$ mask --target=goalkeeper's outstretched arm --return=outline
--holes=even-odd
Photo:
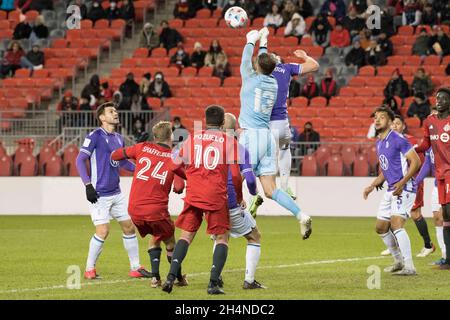
[[[245,46],[243,51],[240,69],[240,71],[242,78],[245,78],[251,75],[254,71],[252,62],[252,58],[253,52],[256,42],[260,39],[260,35],[258,31],[257,30],[253,30],[246,34],[247,42]]]

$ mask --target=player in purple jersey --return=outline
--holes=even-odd
[[[391,129],[392,123],[396,115],[389,109],[384,107],[376,108],[374,121],[378,139],[376,145],[381,173],[372,183],[369,187],[365,188],[363,195],[364,199],[378,186],[387,180],[388,188],[384,195],[379,207],[376,226],[376,231],[390,251],[394,259],[394,265],[384,269],[385,272],[392,272],[393,275],[400,275],[405,276],[416,275],[416,271],[412,260],[411,245],[409,237],[404,227],[404,225],[414,203],[416,190],[413,178],[420,166],[420,159],[412,146],[407,139]]]
[[[278,84],[277,98],[271,114],[270,123],[270,128],[278,145],[278,164],[280,177],[281,189],[287,192],[295,201],[296,197],[289,186],[288,182],[290,175],[292,158],[290,148],[291,133],[288,119],[287,102],[289,91],[290,83],[293,76],[304,75],[319,70],[319,63],[313,58],[308,56],[304,50],[297,50],[293,53],[299,59],[305,61],[301,64],[297,63],[283,63],[281,57],[273,53],[278,63],[272,73]]]
[[[119,222],[123,232],[123,244],[128,254],[130,262],[130,269],[129,276],[137,278],[142,277],[151,277],[151,274],[140,265],[138,242],[133,225],[127,211],[127,199],[121,192],[119,184],[119,166],[134,173],[135,165],[131,162],[124,160],[119,162],[111,160],[111,153],[116,150],[125,146],[123,137],[114,131],[119,123],[119,117],[114,103],[109,102],[97,107],[97,119],[101,124],[100,128],[93,131],[85,138],[76,161],[77,168],[86,190],[87,199],[90,203],[90,213],[96,231],[90,242],[85,274],[86,279],[98,279],[95,267],[97,261],[102,251],[104,242],[109,233],[109,221],[113,218]],[[86,164],[89,159],[90,165],[90,173]]]

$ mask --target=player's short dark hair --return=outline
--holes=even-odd
[[[263,53],[258,56],[257,61],[261,71],[264,75],[270,75],[273,71],[274,70],[276,65],[276,61],[274,57],[273,56],[266,53]]]
[[[441,87],[437,90],[436,95],[440,92],[443,92],[450,96],[450,88],[448,87]]]
[[[404,120],[403,116],[399,115],[395,115],[394,118],[394,119],[398,119],[404,124],[405,124],[405,120]]]
[[[222,126],[224,122],[225,113],[224,108],[218,105],[211,105],[206,108],[205,112],[206,124],[212,126]]]
[[[100,116],[104,114],[106,108],[111,107],[117,108],[117,105],[113,102],[106,102],[97,107],[96,112],[96,117],[98,121],[100,124],[101,125],[102,123],[100,119]]]
[[[377,108],[376,108],[373,114],[375,115],[377,113],[383,112],[387,114],[391,121],[393,121],[395,118],[395,113],[389,108],[382,106]]]

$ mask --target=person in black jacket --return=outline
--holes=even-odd
[[[162,99],[167,98],[172,96],[169,85],[164,79],[164,76],[162,72],[156,72],[154,80],[150,83],[149,93],[151,97],[155,97],[160,98]]]
[[[45,23],[43,16],[38,16],[35,21],[33,28],[32,26],[32,31],[31,38],[40,39],[44,39],[48,38],[49,34],[49,30]]]
[[[309,0],[299,0],[298,3],[297,8],[298,8],[297,12],[305,19],[308,17],[313,15],[313,9],[311,3],[310,4]]]
[[[100,80],[99,76],[95,73],[91,78],[89,84],[86,85],[83,89],[81,93],[81,98],[82,98],[87,101],[87,102],[91,108],[95,108],[98,99],[99,99],[101,95]]]
[[[191,55],[190,60],[192,66],[197,68],[198,69],[202,68],[204,66],[204,62],[206,54],[206,51],[202,50],[202,45],[200,42],[196,42],[194,45],[194,50]]]
[[[54,10],[53,0],[32,0],[29,7],[28,6],[28,10],[35,10],[40,12],[43,10]]]
[[[300,151],[301,155],[304,155],[313,153],[319,146],[318,142],[320,142],[320,134],[316,131],[313,128],[313,124],[309,121],[307,122],[306,122],[304,126],[304,130],[299,136],[297,141],[303,143],[300,147]],[[306,144],[306,142],[312,142],[312,144]]]
[[[106,11],[106,19],[108,19],[110,21],[114,20],[119,19],[121,14],[120,10],[117,6],[117,2],[115,0],[111,0],[110,2],[110,6]]]
[[[88,13],[87,7],[84,2],[86,1],[84,0],[75,0],[73,4],[76,6],[78,6],[80,10],[80,15],[82,20],[85,19],[87,19]],[[73,14],[71,13],[69,14],[68,14],[67,18],[71,15]],[[70,7],[70,4],[69,5]]]
[[[361,46],[359,41],[355,40],[354,42],[353,40],[353,46],[351,50],[349,51],[345,57],[345,62],[347,66],[351,65],[355,65],[359,68],[365,65],[365,51]]]
[[[32,28],[26,18],[21,18],[21,22],[17,24],[14,30],[13,35],[13,40],[29,39],[30,36],[32,32]]]
[[[98,1],[94,1],[92,5],[92,7],[88,14],[88,19],[92,20],[94,24],[97,20],[104,19],[106,18],[106,13],[104,9],[102,8],[101,4],[102,3]]]
[[[122,7],[120,9],[120,18],[126,21],[126,36],[130,38],[133,36],[131,34],[133,22],[135,18],[135,8],[132,0],[124,0],[123,3]]]
[[[160,47],[163,47],[167,49],[165,50],[169,50],[177,46],[178,43],[183,41],[183,39],[180,33],[175,29],[170,28],[168,22],[165,20],[161,22],[162,31],[159,37],[160,39]]]
[[[392,42],[388,39],[386,33],[383,33],[383,32],[379,34],[378,39],[378,44],[380,47],[385,57],[388,57],[392,55],[393,53],[393,46]]]
[[[25,56],[21,58],[21,65],[33,70],[35,70],[42,69],[44,65],[45,61],[44,54],[40,49],[39,45],[37,44],[32,45],[32,50],[28,52]]]
[[[130,72],[131,73],[128,73],[125,81],[120,85],[119,90],[122,94],[122,98],[121,109],[124,109],[129,110],[131,106],[132,101],[132,97],[135,95],[139,95],[140,93],[140,88],[139,84],[135,82],[134,78],[134,74]]]
[[[393,73],[391,79],[388,83],[384,90],[384,93],[385,97],[389,97],[398,96],[403,99],[409,96],[409,90],[408,83],[405,81],[397,68]]]
[[[359,34],[359,33],[365,26],[365,20],[357,16],[357,13],[355,8],[351,8],[347,16],[344,17],[342,23],[343,27],[349,31],[351,38],[352,39]]]
[[[407,116],[410,117],[416,117],[420,119],[422,123],[429,115],[431,111],[431,107],[429,102],[424,93],[420,92],[416,94],[415,93],[414,100],[409,107],[407,112]]]

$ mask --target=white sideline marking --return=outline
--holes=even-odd
[[[350,262],[370,260],[376,260],[388,258],[381,256],[377,256],[375,257],[347,258],[347,259],[324,260],[318,261],[312,261],[300,263],[283,265],[261,266],[257,267],[257,269],[270,269],[287,268],[313,265],[328,264]],[[1,290],[0,294],[32,292],[41,291],[53,290],[60,289],[67,289],[66,285],[54,285],[56,286],[51,286],[36,288],[13,289],[7,290]],[[148,279],[132,279],[120,280],[108,281],[96,280],[89,282],[85,282],[81,283],[81,286],[89,286],[105,284],[107,285],[111,284],[126,283],[136,281],[148,281]],[[243,272],[246,269],[241,268],[237,269],[228,269],[223,270],[223,273]],[[188,278],[205,275],[209,275],[211,272],[203,272],[199,273],[187,274]]]

